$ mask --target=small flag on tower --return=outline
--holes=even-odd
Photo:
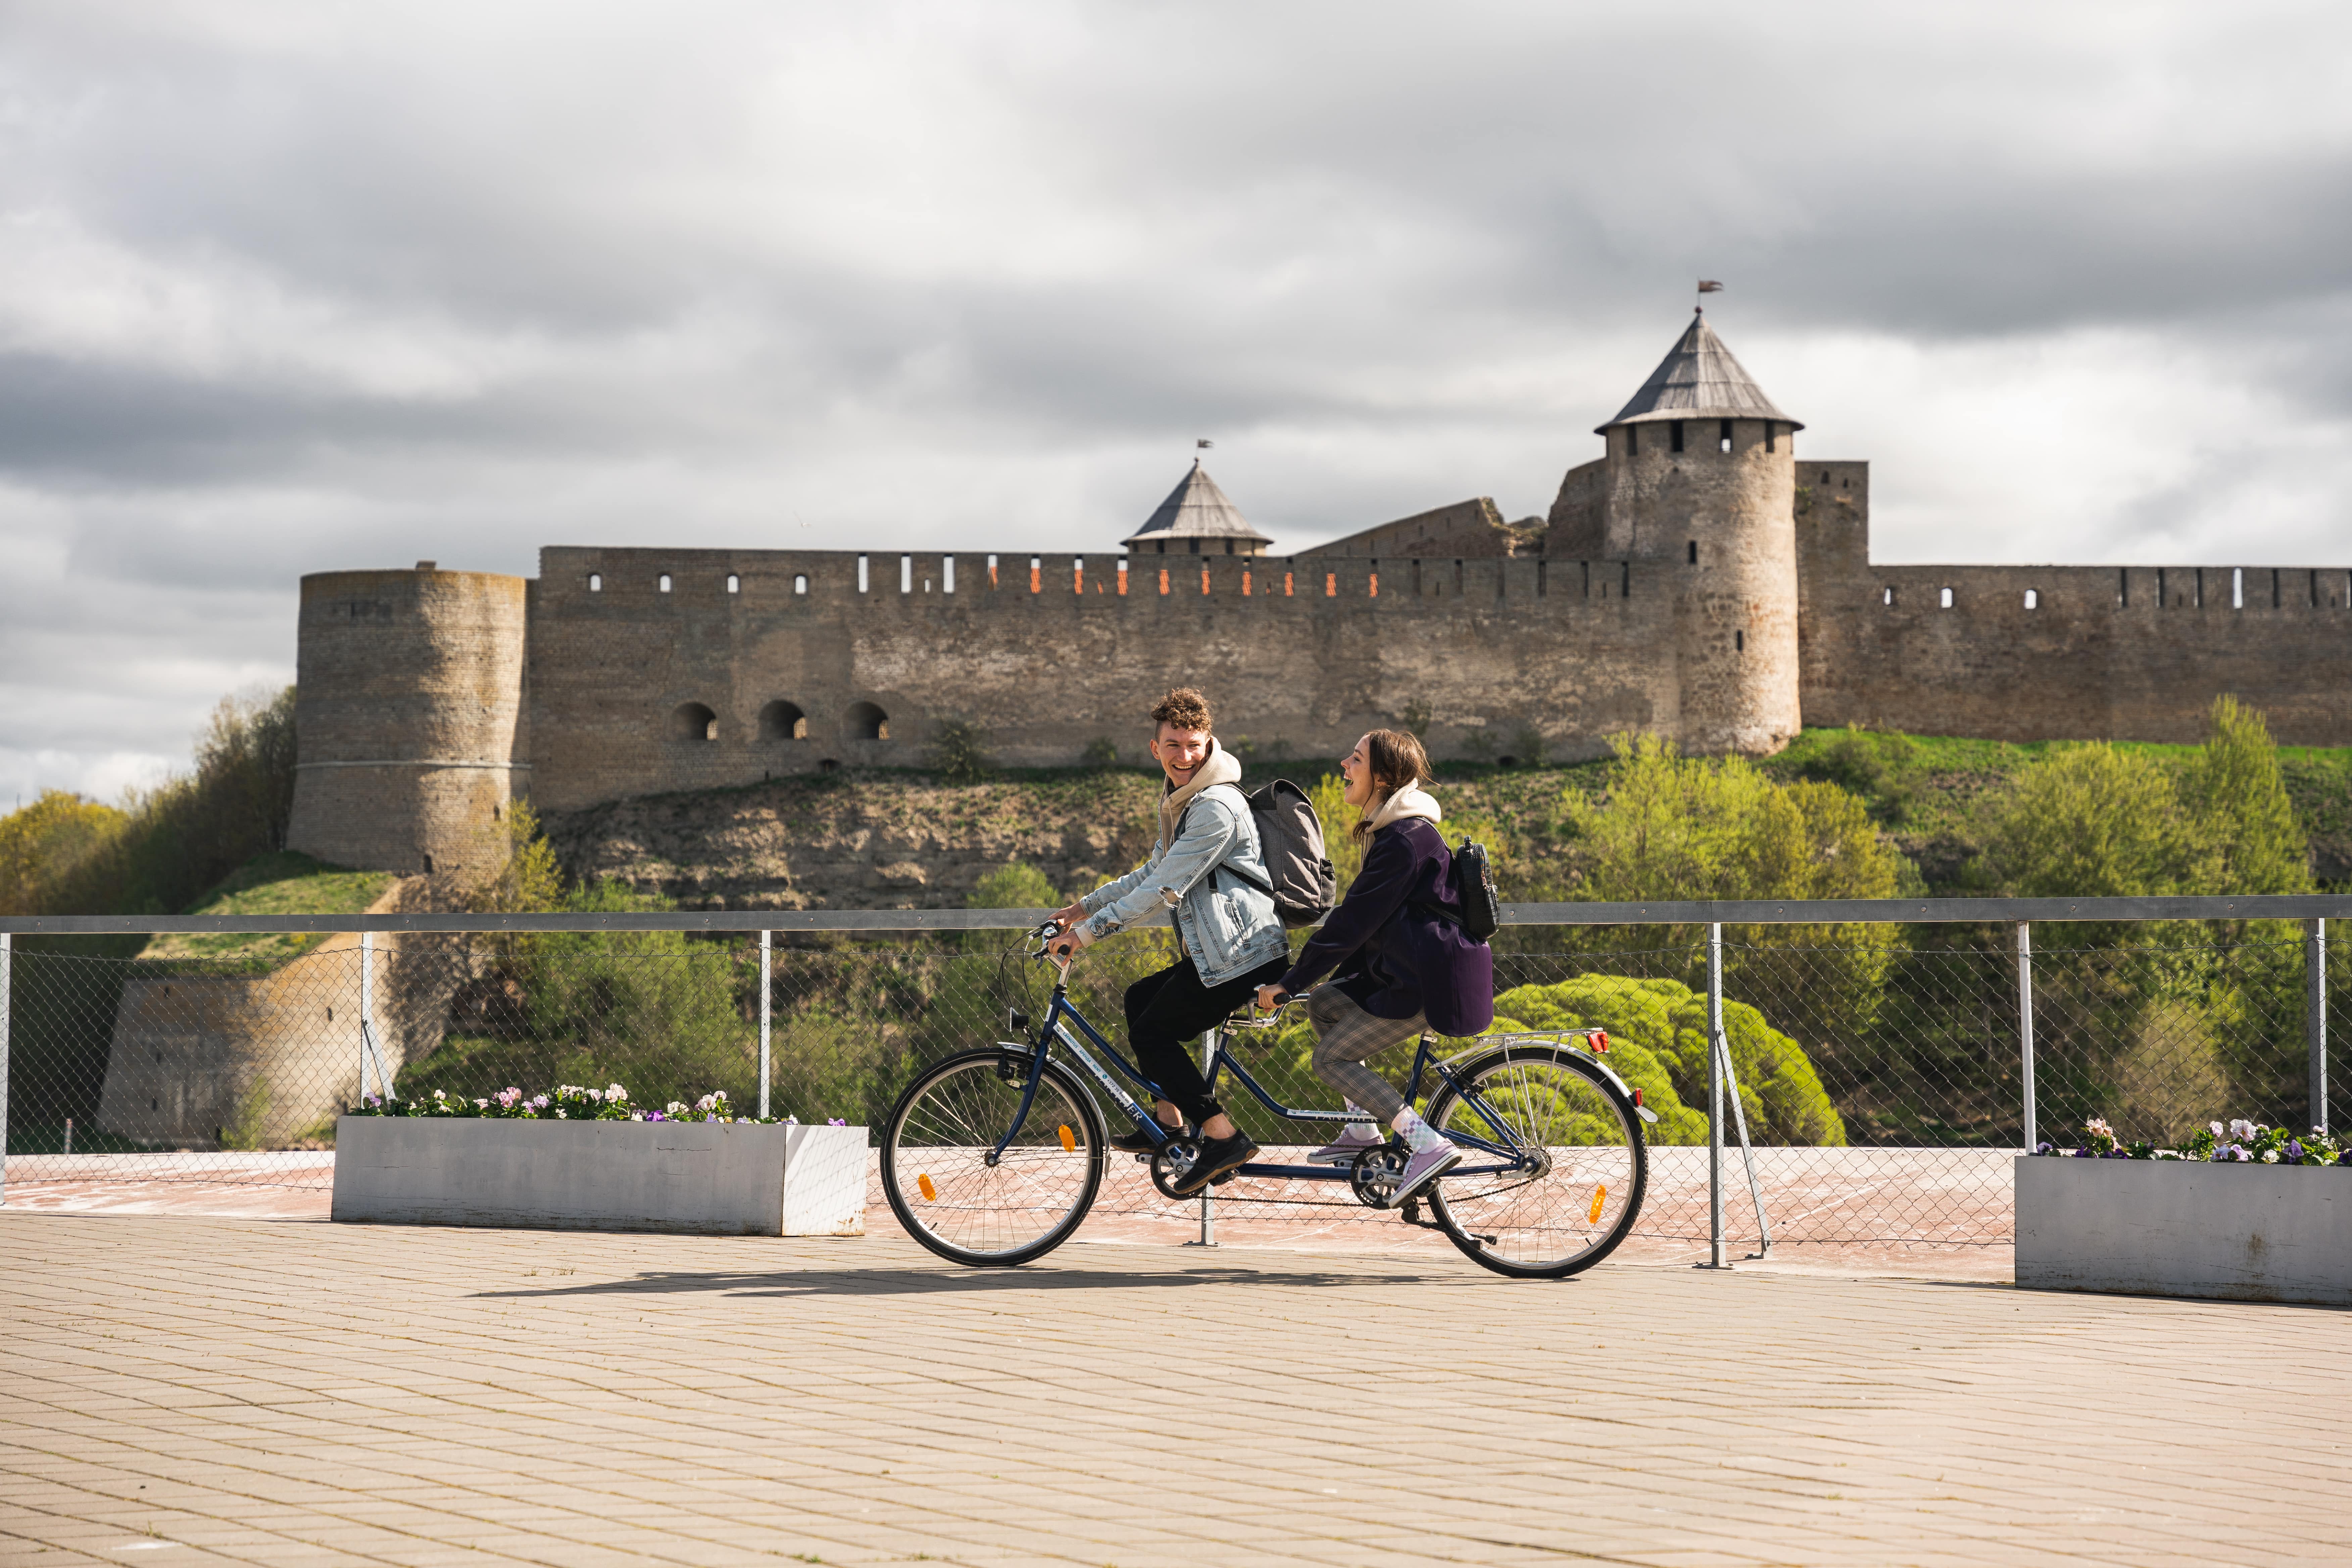
[[[1213,441],[1209,438],[1196,438],[1196,448],[1203,450],[1213,448]]]
[[[1697,291],[1701,294],[1722,291],[1726,286],[1719,280],[1700,279],[1697,284]]]

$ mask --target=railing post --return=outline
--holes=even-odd
[[[1711,1043],[1708,1057],[1708,1182],[1710,1228],[1709,1268],[1728,1268],[1723,1193],[1723,1058],[1716,1044],[1723,1039],[1722,993],[1722,929],[1720,923],[1708,926],[1707,954],[1707,1026]]]
[[[2327,1001],[2326,919],[2316,918],[2305,921],[2306,1011],[2305,1030],[2309,1061],[2309,1122],[2314,1128],[2325,1131],[2329,1125],[2326,1065]]]
[[[5,1205],[7,1148],[9,1061],[10,1057],[13,938],[11,933],[0,931],[0,1205]]]
[[[1197,1240],[1184,1245],[1216,1247],[1213,1199],[1210,1188],[1204,1186],[1199,1195],[1199,1235]],[[1204,1031],[1202,1041],[1202,1069],[1205,1079],[1214,1071],[1216,1056],[1222,1042],[1222,1031],[1216,1027]],[[1213,1081],[1210,1090],[1213,1094]]]
[[[354,1106],[363,1106],[367,1097],[369,1068],[369,1034],[373,1018],[373,931],[362,931],[360,951],[360,1008],[358,1094]],[[392,1095],[392,1084],[382,1080],[383,1066],[380,1061],[377,1068],[381,1092],[388,1102]]]
[[[760,934],[759,1089],[758,1098],[758,1115],[763,1120],[770,1116],[772,1014],[772,931],[763,930]]]
[[[2030,1154],[2038,1147],[2038,1115],[2036,1100],[2034,1025],[2032,975],[2032,954],[2029,922],[2019,921],[2015,928],[2017,980],[2020,1027],[2023,1134],[2023,1150]]]

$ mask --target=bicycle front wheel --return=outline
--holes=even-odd
[[[1000,1155],[996,1151],[1018,1114],[1032,1059],[1024,1053],[980,1049],[947,1058],[919,1076],[895,1104],[884,1130],[879,1161],[886,1197],[903,1228],[929,1250],[952,1261],[975,1266],[1013,1266],[1034,1259],[1066,1239],[1085,1216],[1097,1194],[1104,1170],[1105,1134],[1097,1110],[1073,1077],[1056,1064],[1047,1063],[1025,1119]]]
[[[1591,1061],[1561,1047],[1532,1044],[1507,1046],[1466,1064],[1431,1103],[1427,1120],[1447,1133],[1480,1142],[1468,1147],[1458,1175],[1441,1176],[1430,1191],[1433,1213],[1459,1250],[1496,1272],[1524,1278],[1561,1278],[1580,1272],[1606,1258],[1632,1229],[1646,1192],[1646,1153],[1639,1117],[1629,1097]],[[1491,1147],[1511,1148],[1513,1170]]]

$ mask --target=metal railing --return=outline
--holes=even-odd
[[[1737,1244],[1987,1245],[2011,1239],[2006,1158],[2096,1114],[2156,1142],[2231,1115],[2291,1125],[2328,1120],[2332,1012],[2352,999],[2326,966],[2326,921],[2352,913],[2352,897],[1511,904],[1496,940],[1499,1009],[1509,1023],[1535,1028],[1601,1024],[1617,1038],[1615,1063],[1658,1110],[1645,1235],[1699,1242],[1722,1264]],[[652,1106],[723,1088],[744,1110],[876,1122],[914,1070],[943,1052],[999,1038],[1006,1007],[1035,1008],[1044,978],[1012,949],[1044,910],[751,911],[608,914],[0,918],[0,1200],[121,1183],[328,1185],[335,1111],[393,1080],[404,1095],[618,1081]],[[1168,937],[1148,932],[1089,949],[1072,978],[1083,1007],[1116,1036],[1124,985],[1173,958]],[[1228,1218],[1303,1216],[1322,1226],[1389,1222],[1327,1192],[1265,1189],[1217,1198]],[[1286,1028],[1252,1069],[1289,1103],[1337,1109],[1307,1067],[1307,1039]],[[1105,1211],[1189,1217],[1131,1179],[1107,1188]],[[135,959],[92,951],[96,938],[155,937]],[[1294,1135],[1246,1107],[1235,1112],[1260,1141]],[[1727,1145],[1743,1153],[1735,1185],[1724,1183]]]

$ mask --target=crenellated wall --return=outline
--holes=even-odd
[[[1801,462],[1798,510],[1803,712],[1808,725],[1857,724],[1917,732],[2018,741],[2095,738],[2182,742],[2200,740],[2212,699],[2229,692],[2262,710],[2283,744],[2352,744],[2352,579],[2345,568],[2116,567],[1874,565],[1869,560],[1867,464]]]
[[[1171,684],[1197,683],[1214,696],[1222,735],[1316,758],[1341,755],[1365,728],[1397,722],[1418,702],[1440,753],[1524,752],[1531,733],[1551,756],[1596,755],[1613,731],[1675,728],[1680,703],[1665,581],[1649,564],[1532,559],[1136,558],[1122,580],[1116,556],[962,555],[551,548],[542,551],[530,637],[532,796],[551,811],[652,792],[735,784],[832,765],[914,765],[947,720],[979,723],[997,761],[1011,765],[1070,765],[1100,738],[1139,761],[1150,704]],[[796,738],[761,715],[783,702],[800,710],[805,732]],[[887,738],[860,732],[874,710],[887,716]]]

